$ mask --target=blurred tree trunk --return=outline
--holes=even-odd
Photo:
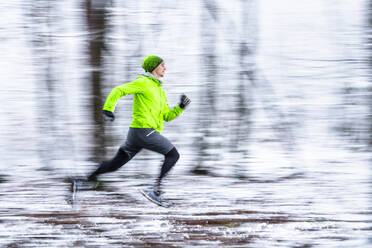
[[[105,157],[105,141],[103,120],[101,115],[104,97],[102,93],[102,81],[104,70],[103,66],[104,62],[103,54],[106,48],[105,44],[106,20],[108,17],[106,9],[107,4],[107,0],[86,0],[85,5],[87,26],[89,33],[88,40],[89,44],[88,48],[89,64],[91,67],[90,81],[91,85],[91,105],[94,123],[94,147],[91,159],[96,161]]]
[[[216,156],[219,156],[212,151],[217,145],[211,138],[216,137],[218,131],[214,128],[218,118],[216,108],[216,86],[217,82],[216,43],[216,23],[218,16],[218,11],[214,0],[204,0],[201,9],[201,38],[202,68],[203,82],[201,85],[200,95],[199,116],[197,124],[197,128],[201,131],[202,137],[196,141],[197,145],[197,159],[195,167],[192,170],[193,173],[200,174],[208,174],[211,172],[211,168],[209,168],[209,164],[216,160]]]
[[[62,143],[58,142],[57,118],[58,110],[56,109],[58,104],[57,94],[56,73],[53,67],[56,60],[54,48],[53,31],[53,27],[55,20],[51,18],[51,13],[54,6],[49,1],[41,0],[31,2],[28,6],[29,8],[26,17],[31,22],[29,37],[31,45],[32,56],[36,79],[36,83],[35,87],[37,92],[36,107],[36,115],[37,120],[36,124],[39,130],[38,139],[38,148],[41,161],[45,169],[52,169],[51,162],[57,158],[57,151],[60,151],[59,147]]]
[[[369,5],[368,14],[369,12],[368,24],[370,28],[369,31],[368,48],[370,52],[369,61],[370,68],[372,68],[372,40],[371,36],[372,32],[372,0],[370,2],[369,0]],[[372,147],[372,96],[371,98],[372,90],[372,86],[370,86],[368,90],[369,100],[370,101],[369,106],[370,111],[368,120],[369,125],[368,144],[371,149]],[[372,69],[371,72],[369,73],[372,73]]]
[[[257,30],[257,23],[254,17],[253,13],[257,11],[254,4],[255,0],[241,0],[241,23],[240,32],[241,34],[238,40],[239,44],[238,57],[239,62],[238,79],[238,85],[236,93],[236,106],[235,110],[237,123],[232,132],[233,136],[231,144],[231,151],[237,154],[231,158],[237,161],[232,161],[235,170],[234,175],[240,178],[245,178],[245,174],[246,168],[240,166],[239,161],[244,161],[243,156],[247,156],[248,149],[247,147],[251,132],[251,125],[252,123],[251,118],[253,107],[252,85],[254,85],[256,80],[255,75],[255,61],[254,63],[255,50],[257,46],[256,42]]]

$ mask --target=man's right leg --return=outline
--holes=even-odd
[[[115,171],[125,164],[129,161],[131,160],[131,158],[127,152],[121,147],[120,147],[114,158],[108,161],[105,161],[101,163],[98,169],[91,174],[88,178],[88,180],[94,180],[96,179],[98,175],[106,173]]]

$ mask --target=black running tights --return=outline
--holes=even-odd
[[[175,147],[165,155],[165,157],[164,162],[161,168],[161,170],[159,176],[157,180],[157,186],[160,187],[161,181],[163,179],[176,163],[178,160],[180,156],[176,148]]]
[[[88,178],[90,180],[95,178],[100,174],[102,174],[115,171],[125,164],[131,159],[129,155],[124,150],[120,149],[119,149],[114,158],[108,161],[102,162],[98,169],[91,174]],[[166,154],[165,155],[164,160],[159,176],[157,180],[157,186],[160,186],[162,180],[177,162],[180,156],[176,148],[174,147],[173,149]]]

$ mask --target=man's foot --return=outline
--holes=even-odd
[[[75,177],[71,177],[73,178],[70,178],[71,182],[71,192],[76,193],[80,188],[83,182],[79,179]]]
[[[98,181],[97,175],[93,174],[91,174],[91,175],[87,177],[87,181],[91,182],[95,182]]]
[[[71,180],[71,190],[72,192],[76,192],[82,190],[94,190],[99,188],[102,187],[102,182],[97,180],[97,178],[94,180],[89,180],[86,178],[82,177],[80,178],[76,177],[72,177]]]
[[[154,203],[160,206],[167,207],[168,207],[168,204],[163,200],[162,199],[159,191],[152,189],[140,189],[139,191],[149,200]]]

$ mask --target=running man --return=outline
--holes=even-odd
[[[160,134],[163,128],[164,121],[171,121],[180,115],[183,111],[191,102],[189,98],[185,95],[181,96],[179,105],[171,109],[168,106],[165,92],[161,87],[163,82],[159,80],[164,76],[166,69],[163,59],[154,55],[149,55],[143,61],[142,66],[146,73],[138,77],[135,81],[123,84],[114,88],[108,96],[103,108],[103,117],[105,121],[114,121],[115,117],[114,112],[117,101],[125,95],[134,94],[132,121],[127,135],[127,139],[125,143],[121,145],[114,158],[108,161],[102,162],[98,168],[88,178],[88,180],[96,180],[98,175],[109,172],[115,171],[132,159],[142,149],[147,149],[164,155],[164,161],[154,187],[148,191],[149,196],[159,201],[161,192],[160,188],[162,180],[172,168],[178,160],[180,156],[177,150],[169,140]]]

